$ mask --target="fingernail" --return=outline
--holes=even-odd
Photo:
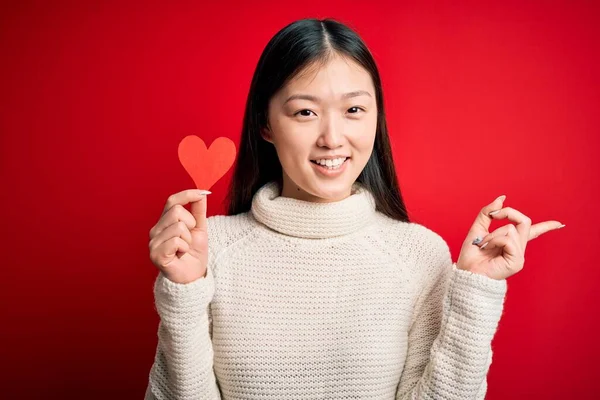
[[[489,242],[487,242],[480,247],[481,250],[485,248]]]
[[[563,224],[556,229],[558,229],[562,228],[566,226],[567,225]]]
[[[496,211],[489,212],[488,216],[489,215],[491,216],[497,214],[500,210],[494,210]]]
[[[482,238],[481,237],[477,237],[473,240],[472,244],[476,245],[480,243],[482,240]]]
[[[495,200],[499,200],[504,201],[506,199],[506,195],[502,195],[500,196]]]
[[[212,193],[213,192],[211,192],[207,190],[198,190],[197,193],[201,195],[208,195]]]

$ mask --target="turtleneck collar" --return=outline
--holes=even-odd
[[[355,182],[352,187],[351,195],[343,200],[329,203],[318,203],[281,196],[281,189],[276,181],[272,181],[261,187],[255,194],[252,201],[251,211],[255,219],[272,229],[286,235],[304,238],[317,239],[341,236],[355,232],[372,220],[375,214],[375,200],[371,193],[363,186],[359,182]]]

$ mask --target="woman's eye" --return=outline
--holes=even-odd
[[[311,115],[309,114],[313,112],[312,111],[307,109],[302,110],[298,111],[295,115],[302,114],[300,115],[305,116],[307,117]]]
[[[311,116],[311,112],[315,116],[314,112],[308,109],[304,109],[299,111],[294,114],[295,116],[300,115],[304,117],[308,117]],[[360,107],[355,106],[348,109],[348,112],[352,114],[356,114],[360,112],[362,112],[366,111]]]

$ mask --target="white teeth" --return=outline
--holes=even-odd
[[[336,159],[325,159],[315,160],[315,162],[323,166],[332,167],[338,166],[342,164],[346,159],[347,158],[340,158]]]
[[[315,164],[316,163],[328,169],[337,169],[343,164],[346,159],[347,158],[340,158],[336,159],[325,159],[315,160]]]

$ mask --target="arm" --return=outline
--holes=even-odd
[[[451,258],[448,246],[444,241],[442,247],[432,264],[433,269],[429,271],[431,278],[417,302],[408,338],[407,358],[396,395],[396,400],[437,399],[484,399],[487,389],[486,377],[492,360],[491,342],[502,313],[505,294],[507,289],[506,280],[495,280],[488,277],[457,269]]]
[[[186,284],[173,283],[160,272],[154,286],[156,308],[160,318],[156,356],[149,375],[149,381],[144,400],[189,399],[198,399],[215,400],[220,399],[220,394],[213,371],[213,351],[210,333],[210,316],[207,309],[215,290],[214,278],[210,266],[205,277]]]

